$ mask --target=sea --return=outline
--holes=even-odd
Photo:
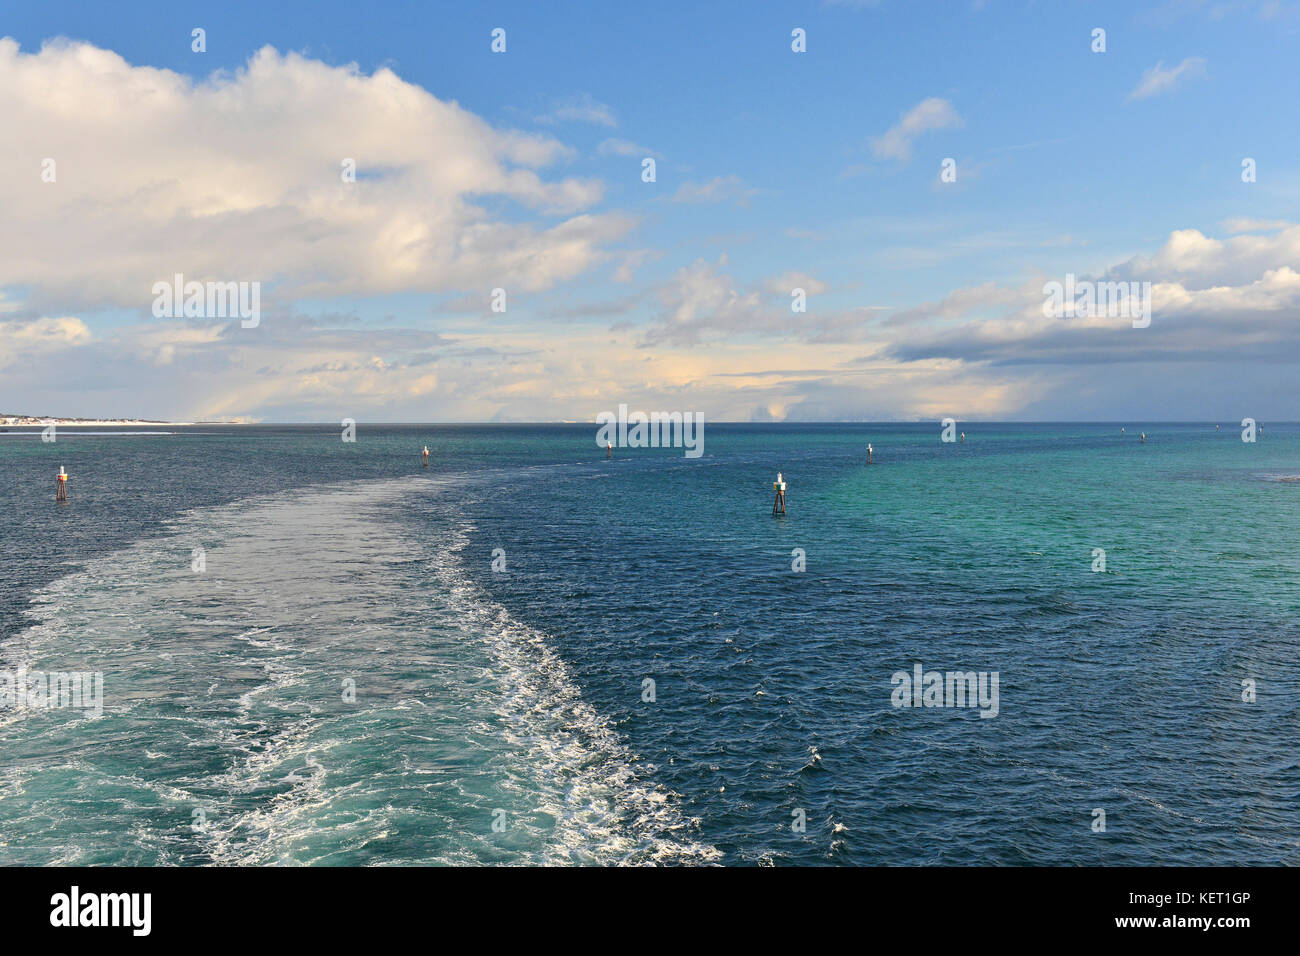
[[[0,860],[3,865],[1298,865],[1300,860],[1300,425],[1268,422],[1251,443],[1239,423],[958,423],[966,440],[944,441],[940,423],[706,424],[699,458],[679,448],[598,448],[594,424],[381,425],[322,425],[58,429],[52,443],[33,428],[0,432],[0,693]],[[27,684],[37,675],[98,674],[102,710],[40,695]],[[953,692],[977,674],[994,700]],[[785,515],[772,514],[777,473],[786,481]],[[54,500],[59,467],[69,474],[67,502]]]

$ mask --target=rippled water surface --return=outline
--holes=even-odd
[[[104,674],[104,714],[11,705],[0,709],[0,863],[359,864],[447,863],[1018,864],[1300,863],[1300,705],[1300,427],[1270,424],[1254,445],[1241,442],[1239,425],[1108,425],[967,425],[967,443],[942,444],[937,425],[707,425],[704,456],[687,460],[680,449],[620,449],[606,461],[590,426],[365,426],[346,444],[332,427],[182,428],[169,435],[0,433],[0,671],[95,671]],[[891,675],[924,669],[998,673],[998,716],[983,720],[977,708],[894,708]],[[780,469],[789,483],[788,515],[771,517],[771,482]],[[55,504],[53,478],[61,464],[72,474],[69,503]]]

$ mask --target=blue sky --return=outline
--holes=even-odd
[[[1300,147],[1295,119],[1300,5],[1274,2],[878,3],[251,4],[3,5],[0,36],[12,38],[0,115],[12,136],[0,159],[13,192],[10,266],[1,273],[0,411],[50,414],[284,420],[588,419],[621,403],[705,412],[710,419],[1117,418],[1300,418],[1292,273],[1299,268]],[[1153,282],[1153,328],[1035,319],[1043,282],[1070,274]],[[198,280],[260,280],[266,316],[256,330],[218,319],[163,319],[150,314],[152,282],[180,272]],[[326,181],[341,157],[355,157],[360,175],[351,194]],[[39,182],[41,160],[60,159],[58,182]],[[485,308],[494,287],[508,290],[506,314]],[[809,292],[807,313],[789,311],[795,284]],[[494,27],[506,29],[506,53],[488,49]],[[641,182],[643,157],[655,157],[657,182]],[[944,158],[956,160],[957,182],[939,181]],[[206,30],[206,53],[191,51],[192,28]],[[791,51],[793,28],[807,31],[807,52]],[[1256,161],[1257,181],[1241,181],[1244,157]],[[394,114],[386,69],[403,91]],[[1106,52],[1091,50],[1096,27],[1106,29]]]

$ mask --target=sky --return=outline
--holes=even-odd
[[[590,421],[616,407],[703,413],[708,421],[971,420],[1300,420],[1300,70],[1300,0],[1158,0],[1154,2],[826,0],[822,2],[490,3],[17,3],[0,1],[0,413],[199,421]],[[1124,315],[1045,315],[1045,283],[1150,282],[1150,324],[1139,328]],[[157,283],[257,283],[257,324],[233,316],[159,313]]]

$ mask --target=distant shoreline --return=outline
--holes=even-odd
[[[73,427],[77,426],[94,427],[121,426],[181,426],[197,424],[189,422],[175,422],[151,420],[117,419],[110,420],[92,419],[14,417],[0,417],[0,427],[44,427],[52,425],[59,427]],[[228,424],[215,422],[199,424]]]
[[[333,421],[275,421],[221,420],[196,422],[137,419],[89,419],[0,415],[0,429],[15,428],[41,428],[51,425],[58,427],[125,427],[148,426],[179,427],[214,426],[230,427],[239,426],[337,426]],[[1115,421],[956,419],[967,427],[1015,425],[1068,426],[1074,425],[1127,427],[1184,426],[1225,424],[1230,427],[1238,427],[1234,420],[1155,420],[1135,418]],[[370,426],[489,426],[507,427],[530,426],[596,426],[599,422],[569,420],[499,421],[377,421],[360,423]],[[911,420],[752,421],[719,419],[707,422],[711,425],[764,425],[781,427],[863,425],[886,426],[928,425],[937,423],[939,419]],[[1290,425],[1299,423],[1289,419],[1272,424]]]

